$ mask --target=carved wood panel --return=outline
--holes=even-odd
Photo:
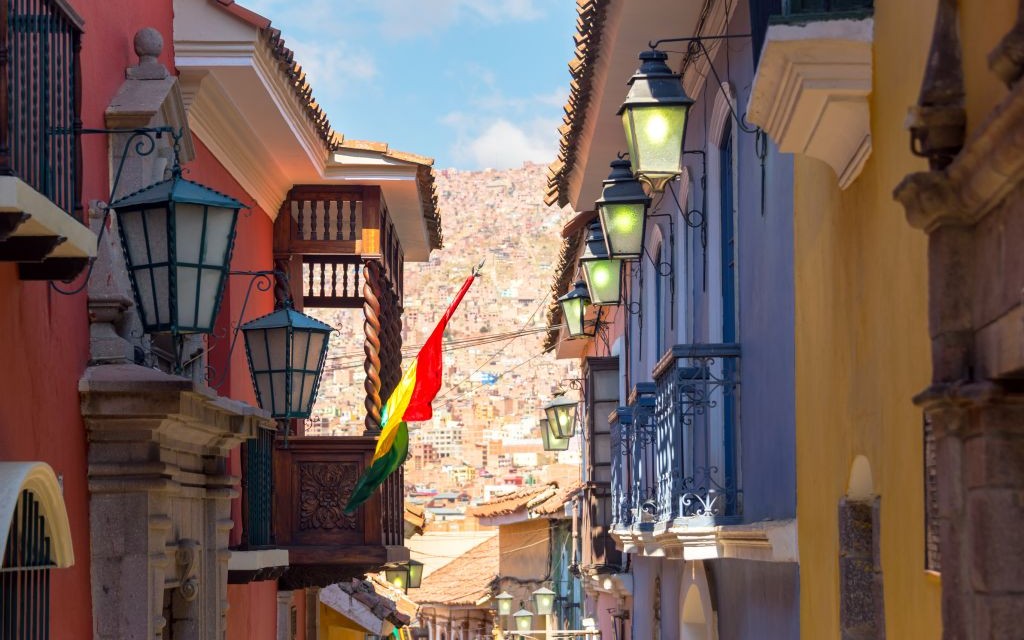
[[[353,490],[359,475],[359,466],[353,463],[329,462],[310,462],[298,464],[300,498],[299,531],[322,530],[357,530],[356,514],[344,514],[343,509],[344,505]]]

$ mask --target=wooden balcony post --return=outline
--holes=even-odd
[[[366,394],[364,405],[366,409],[366,416],[364,422],[366,435],[376,434],[380,430],[382,401],[381,396],[381,320],[382,274],[380,264],[375,260],[369,259],[364,262],[363,306],[364,316],[364,368],[366,375],[364,386]]]

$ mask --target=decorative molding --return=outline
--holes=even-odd
[[[796,520],[783,520],[740,525],[728,525],[697,527],[680,524],[661,523],[651,531],[641,531],[636,528],[613,529],[611,533],[625,553],[632,553],[646,557],[661,557],[673,559],[696,560],[727,558],[773,562],[798,562],[798,553]]]
[[[857,20],[827,20],[796,24],[778,24],[769,26],[748,106],[748,120],[766,131],[783,152],[804,154],[824,161],[834,169],[841,189],[848,187],[859,175],[871,152],[871,132],[869,96],[872,89],[872,57],[873,17]]]
[[[298,526],[300,531],[314,530],[357,529],[357,522],[355,514],[346,514],[343,510],[343,502],[352,492],[359,475],[358,465],[352,463],[299,463],[298,468],[300,488],[300,510]]]
[[[65,568],[74,565],[74,554],[69,521],[61,487],[52,468],[46,462],[0,462],[0,549],[6,549],[11,520],[22,491],[28,490],[40,505],[40,514],[45,521],[46,533],[50,540],[52,561],[59,568]]]
[[[198,596],[199,590],[198,564],[200,556],[200,541],[191,539],[182,539],[178,541],[175,557],[178,570],[178,591],[184,601],[191,602]]]
[[[727,123],[731,120],[732,109],[736,108],[737,98],[735,90],[729,82],[725,82],[714,98],[709,131],[709,144],[715,147],[721,147]]]

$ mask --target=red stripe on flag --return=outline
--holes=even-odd
[[[410,401],[402,417],[406,421],[420,421],[429,420],[432,416],[432,402],[439,391],[442,383],[442,338],[445,327],[477,276],[470,276],[465,282],[450,306],[421,349],[416,358],[416,382]]]

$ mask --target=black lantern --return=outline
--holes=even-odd
[[[410,571],[408,566],[400,563],[385,566],[384,571],[387,582],[406,593],[410,585],[409,582]]]
[[[589,292],[591,304],[596,305],[620,305],[621,291],[622,260],[609,258],[600,222],[595,221],[588,226],[588,231],[585,243],[585,250],[579,260]]]
[[[666,62],[667,53],[652,49],[640,54],[640,67],[629,81],[630,89],[618,113],[622,119],[634,173],[658,192],[662,192],[667,182],[680,174],[682,150],[689,110],[694,101],[687,96],[681,82],[681,76],[673,73]]]
[[[586,311],[590,304],[590,298],[585,282],[581,280],[575,283],[573,289],[558,299],[562,312],[569,338],[575,338],[587,336],[594,336],[596,332],[596,323],[591,323],[588,330],[586,319]]]
[[[567,451],[570,441],[568,437],[563,438],[556,435],[553,430],[548,419],[544,418],[539,421],[542,439],[542,446],[545,451]]]
[[[235,199],[183,178],[177,170],[171,178],[131,194],[109,205],[117,212],[121,241],[133,292],[144,330],[148,332],[166,332],[180,334],[212,332],[229,269],[238,212],[244,205]]]
[[[576,430],[578,419],[577,409],[578,405],[577,401],[564,395],[558,395],[544,406],[545,415],[551,426],[553,434],[559,438],[570,438]]]
[[[275,418],[281,419],[309,417],[322,374],[328,346],[329,335],[334,329],[328,325],[295,310],[287,303],[283,308],[244,324],[241,329],[244,334],[248,360],[259,404]]]
[[[608,257],[613,259],[636,260],[642,256],[644,245],[646,214],[652,199],[645,193],[641,184],[631,173],[629,160],[617,159],[610,163],[612,170],[605,182],[601,197],[595,202],[606,245]]]

